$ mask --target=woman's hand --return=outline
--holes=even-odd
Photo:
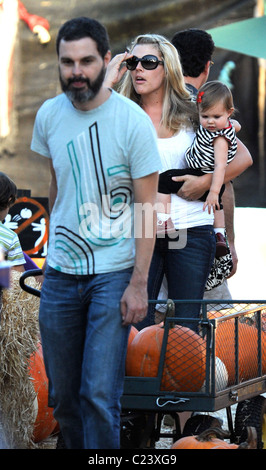
[[[119,83],[123,76],[127,70],[126,65],[122,65],[123,62],[127,59],[133,56],[127,52],[123,52],[125,53],[118,54],[110,61],[107,67],[106,72],[104,83],[105,86],[111,88],[118,83]]]
[[[212,174],[208,173],[201,176],[187,175],[175,177],[172,177],[173,181],[185,182],[184,183],[181,188],[178,192],[177,195],[182,198],[188,200],[198,200],[205,192],[209,190],[211,184],[212,178]]]

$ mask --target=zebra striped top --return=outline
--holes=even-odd
[[[25,260],[21,246],[18,236],[14,231],[4,226],[0,221],[0,247],[3,251],[5,260],[9,261],[13,266],[21,265],[25,263]]]
[[[204,128],[200,125],[197,132],[191,147],[188,148],[185,155],[187,163],[190,168],[197,168],[201,169],[204,173],[212,173],[214,170],[214,147],[213,143],[215,138],[221,136],[225,137],[229,144],[228,149],[228,156],[227,163],[229,163],[235,156],[237,149],[237,145],[235,129],[230,120],[229,121],[230,125],[226,128],[213,132],[210,131]]]

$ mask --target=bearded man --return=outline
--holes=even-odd
[[[108,35],[104,27],[94,19],[82,17],[67,21],[60,29],[56,41],[60,80],[63,93],[45,102],[38,111],[35,121],[31,149],[49,159],[51,179],[49,191],[50,217],[49,243],[40,303],[39,321],[46,370],[49,381],[49,403],[59,424],[66,447],[74,449],[107,449],[120,447],[120,400],[123,390],[127,344],[130,325],[144,319],[147,309],[147,278],[154,245],[156,214],[151,209],[150,220],[140,217],[134,222],[134,204],[155,206],[160,162],[155,131],[149,117],[139,106],[105,86],[103,82],[107,65],[111,58]],[[154,227],[152,236],[144,237],[146,223]],[[140,234],[135,240],[134,233]]]

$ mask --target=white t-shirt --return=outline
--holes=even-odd
[[[212,225],[214,220],[213,214],[208,214],[208,210],[203,211],[203,201],[187,201],[175,194],[171,194],[171,218],[176,229],[184,229],[192,227],[207,225]],[[158,139],[158,146],[162,164],[162,168],[161,172],[171,169],[182,169],[187,167],[185,156],[186,151],[191,145],[196,134],[191,130],[181,129],[177,134],[169,138]]]
[[[110,97],[98,108],[88,111],[78,111],[64,94],[58,96],[45,102],[38,111],[35,122],[31,147],[35,152],[52,159],[57,181],[57,196],[50,219],[49,249],[47,262],[52,268],[71,274],[89,274],[111,272],[134,266],[135,246],[133,223],[133,179],[140,178],[159,170],[161,166],[155,130],[149,117],[141,108],[130,100],[112,91]]]

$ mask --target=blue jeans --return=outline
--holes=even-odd
[[[206,281],[214,258],[215,250],[215,239],[213,226],[207,225],[187,229],[186,234],[186,242],[183,248],[174,248],[175,239],[173,236],[162,238],[157,238],[150,268],[148,284],[148,295],[149,299],[157,299],[164,274],[165,274],[168,284],[168,298],[175,300],[201,300],[204,295]],[[201,306],[200,302],[196,303],[187,303],[177,303],[175,307],[175,316],[182,318],[199,318]],[[150,303],[147,316],[143,321],[137,324],[137,328],[140,329],[155,323],[155,303]],[[181,324],[197,331],[196,322],[188,322]],[[176,242],[179,238],[179,234],[177,230]]]
[[[120,399],[123,392],[126,354],[129,328],[121,325],[120,299],[130,280],[132,269],[128,269],[117,272],[84,276],[78,276],[61,273],[47,266],[41,295],[39,320],[46,370],[49,381],[49,405],[54,407],[54,415],[58,422],[67,448],[78,449],[107,449],[120,447]]]

